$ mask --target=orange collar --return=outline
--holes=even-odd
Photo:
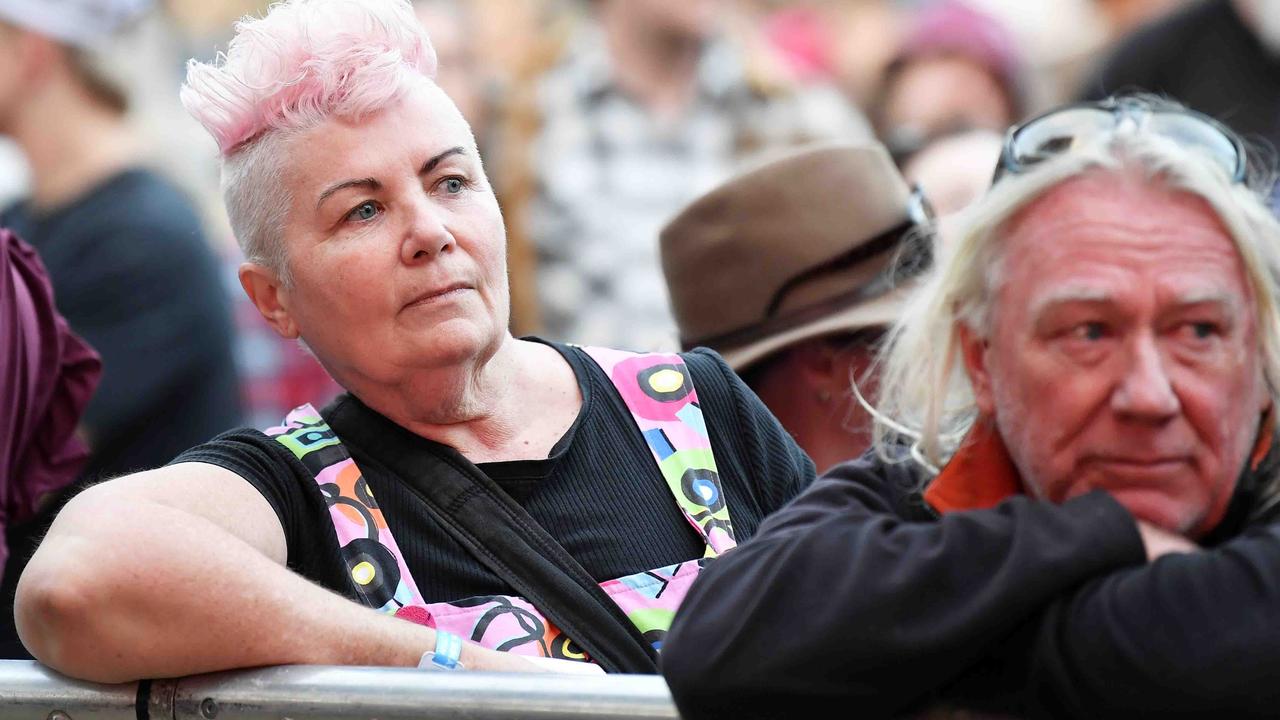
[[[924,493],[924,499],[936,512],[943,514],[954,511],[991,508],[1007,498],[1022,493],[1022,483],[1005,445],[991,422],[979,418],[957,451]]]
[[[991,422],[979,419],[967,435],[960,448],[924,492],[924,499],[937,513],[991,508],[1007,498],[1023,493],[1022,482],[1005,445]],[[1268,408],[1261,421],[1257,438],[1250,459],[1250,469],[1254,471],[1271,450],[1276,423],[1272,412]]]

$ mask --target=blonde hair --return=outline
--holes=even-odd
[[[902,454],[893,447],[910,444],[913,457],[934,473],[951,458],[978,416],[973,394],[961,357],[958,330],[962,325],[981,337],[989,334],[994,298],[1002,280],[1002,239],[1007,223],[1020,211],[1054,187],[1089,172],[1138,172],[1147,181],[1203,198],[1215,212],[1238,249],[1255,302],[1261,363],[1274,402],[1280,398],[1280,225],[1265,201],[1271,178],[1259,174],[1243,182],[1235,182],[1218,164],[1166,137],[1135,131],[1117,131],[1098,141],[1044,161],[1023,173],[1005,176],[981,198],[957,216],[950,241],[940,249],[939,258],[908,303],[882,351],[880,389],[875,415],[875,447],[886,460]]]

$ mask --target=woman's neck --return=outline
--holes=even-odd
[[[418,371],[393,387],[371,392],[352,391],[367,405],[417,435],[451,447],[475,463],[509,460],[545,458],[576,417],[582,401],[573,371],[553,347],[506,337],[492,356],[446,368]]]

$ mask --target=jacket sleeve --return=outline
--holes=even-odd
[[[1049,606],[1037,628],[1029,664],[1031,705],[1036,715],[1111,717],[1158,716],[1197,717],[1274,717],[1280,707],[1280,683],[1276,682],[1280,659],[1280,527],[1272,525],[1255,528],[1211,551],[1165,556],[1152,563],[1094,579]]]
[[[758,536],[710,564],[685,601],[663,646],[663,670],[683,717],[797,717],[835,702],[861,716],[889,716],[925,703],[990,650],[1037,615],[1053,600],[1085,580],[1144,560],[1143,546],[1131,516],[1109,496],[1096,492],[1057,506],[1016,497],[993,509],[949,514],[936,522],[909,522],[896,515],[883,471],[866,459],[836,468],[764,524]]]

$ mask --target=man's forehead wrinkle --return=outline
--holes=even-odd
[[[1030,202],[1006,222],[1005,234],[1016,233],[1029,223],[1031,227],[1122,224],[1141,232],[1151,232],[1166,228],[1184,229],[1193,226],[1225,232],[1218,214],[1206,200],[1188,192],[1167,187],[1160,181],[1136,176],[1132,173],[1098,170],[1064,181]],[[1157,207],[1162,209],[1158,212],[1151,212]]]
[[[1106,198],[1095,204],[1075,201],[1090,199],[1083,186],[1068,193],[1052,192],[1029,205],[1011,221],[1004,239],[1004,253],[1009,272],[1064,277],[1078,272],[1094,274],[1114,265],[1122,272],[1141,272],[1145,267],[1159,263],[1167,268],[1180,266],[1199,272],[1209,266],[1242,268],[1239,250],[1218,219],[1206,206],[1184,203],[1182,196],[1162,193],[1158,188],[1132,206]]]

